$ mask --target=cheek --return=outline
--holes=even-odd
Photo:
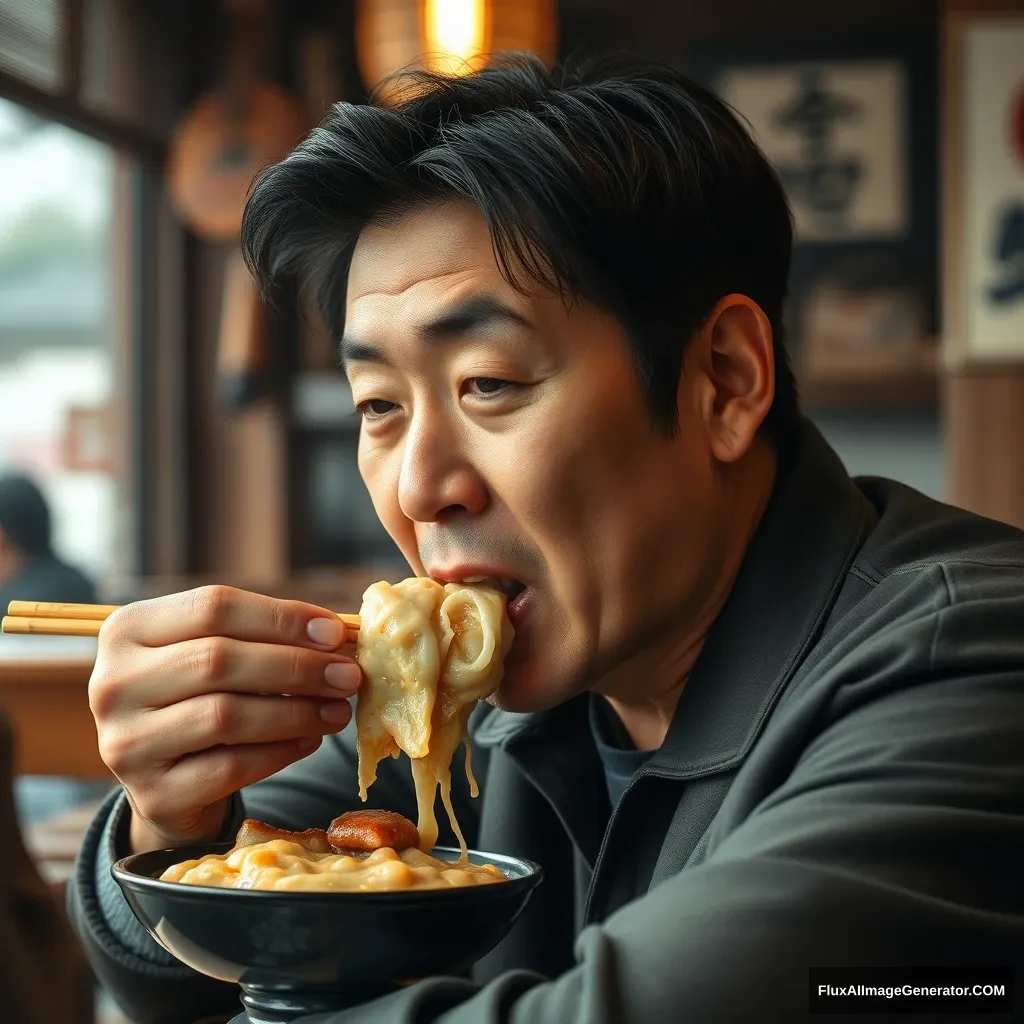
[[[532,443],[520,445],[519,470],[509,484],[522,496],[523,524],[531,531],[549,566],[554,593],[598,648],[612,646],[645,614],[687,585],[695,571],[693,538],[706,535],[709,517],[708,499],[713,488],[713,471],[701,442],[699,424],[681,423],[680,436],[668,441],[652,429],[646,406],[620,386],[600,390],[583,410],[579,405]]]
[[[651,443],[643,409],[638,413],[618,387],[591,391],[585,405],[577,401],[553,404],[550,415],[540,416],[518,433],[502,459],[491,464],[504,466],[501,496],[548,566],[550,582],[558,599],[587,619],[596,616],[601,602],[599,595],[617,571],[616,547],[628,546],[627,534],[637,516],[638,491],[637,452]],[[581,386],[575,393],[587,393]]]

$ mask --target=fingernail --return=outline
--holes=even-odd
[[[295,742],[296,749],[303,753],[307,753],[312,751],[318,747],[322,741],[322,737],[307,737]]]
[[[360,679],[360,671],[358,666],[353,663],[340,662],[329,664],[325,669],[325,679],[328,685],[346,693],[353,693],[358,686]]]
[[[351,709],[346,701],[338,701],[326,704],[321,709],[321,716],[324,721],[335,724],[347,722],[351,714]]]
[[[342,641],[344,629],[343,625],[338,619],[316,618],[309,621],[307,625],[307,634],[312,641],[318,644],[330,647],[337,647]]]

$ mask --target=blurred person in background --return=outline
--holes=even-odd
[[[94,584],[78,570],[62,561],[54,554],[51,544],[51,513],[45,498],[38,486],[24,474],[11,472],[0,475],[0,608],[5,612],[10,600],[21,600],[81,603],[95,603],[96,596]]]
[[[0,475],[0,613],[5,614],[10,600],[94,603],[97,597],[93,583],[78,570],[59,559],[51,549],[52,517],[47,501],[37,484],[23,473],[10,472]],[[99,799],[109,790],[109,784],[54,777],[21,776],[15,782],[18,817],[23,826],[66,812],[91,799]],[[21,638],[0,636],[0,649]],[[23,649],[19,647],[14,657],[20,657]]]

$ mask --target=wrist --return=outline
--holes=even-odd
[[[131,852],[135,854],[215,841],[224,828],[230,804],[229,798],[225,798],[203,809],[194,827],[187,830],[171,830],[163,829],[140,814],[129,801],[130,813],[129,836]]]

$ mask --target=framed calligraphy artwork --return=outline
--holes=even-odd
[[[908,231],[907,191],[906,82],[902,63],[892,60],[870,61],[824,61],[774,66],[726,68],[717,81],[717,92],[745,117],[765,155],[773,162],[788,194],[798,241],[839,241],[900,238]]]
[[[945,156],[947,174],[944,210],[947,223],[945,252],[946,316],[947,324],[945,354],[947,363],[954,367],[969,364],[1024,363],[1024,10],[1019,5],[1016,13],[1009,10],[964,10],[951,13],[947,23],[946,52],[946,111],[949,127]]]
[[[795,242],[786,315],[787,331],[802,389],[814,406],[813,391],[835,395],[844,388],[873,402],[876,394],[907,396],[893,404],[934,404],[938,321],[938,89],[936,13],[932,32],[906,31],[891,36],[753,39],[706,43],[683,56],[682,70],[712,88],[740,114],[781,180],[793,213]]]

